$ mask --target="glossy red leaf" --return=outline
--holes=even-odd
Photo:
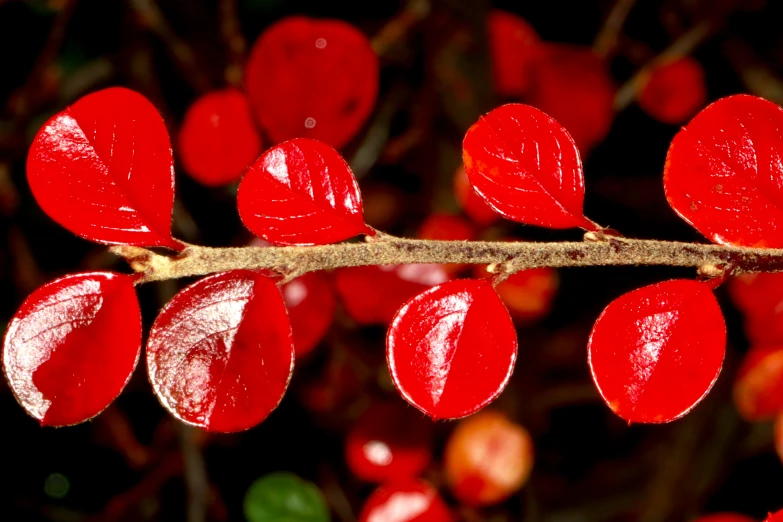
[[[463,160],[469,180],[476,192],[496,211],[508,219],[522,223],[554,228],[582,227],[593,230],[597,227],[583,216],[584,183],[582,166],[578,150],[570,135],[559,123],[536,108],[521,104],[506,104],[485,115],[467,131],[463,143]]]
[[[753,343],[765,344],[774,343],[783,343],[783,273],[759,273],[755,274],[745,274],[731,279],[729,283],[730,294],[735,304],[744,315],[744,328],[747,338]]]
[[[48,120],[39,131],[31,145],[27,161],[27,177],[32,192],[44,212],[61,225],[77,235],[99,243],[144,246],[164,246],[179,250],[183,246],[171,238],[170,228],[174,196],[174,178],[172,152],[166,127],[155,107],[142,95],[124,88],[109,88],[86,96]]]
[[[28,297],[9,323],[3,350],[3,366],[8,383],[17,399],[27,412],[45,426],[60,426],[76,424],[92,418],[106,408],[119,394],[127,383],[137,363],[141,346],[141,316],[131,276],[107,272],[93,272],[66,276],[40,287]]]
[[[707,96],[703,67],[697,61],[687,56],[674,59],[654,67],[643,81],[638,96],[639,106],[651,117],[662,122],[672,124],[679,124],[691,117],[704,106]]]
[[[783,110],[774,103],[750,95],[735,95],[718,100],[702,111],[675,136],[668,151],[664,173],[664,186],[668,202],[678,215],[715,243],[739,246],[777,248],[783,247],[783,155],[780,150],[783,139]]]
[[[346,463],[353,474],[365,481],[378,483],[415,478],[426,468],[432,458],[432,447],[433,423],[403,402],[376,403],[370,406],[351,428],[346,439]]]
[[[511,318],[497,294],[488,282],[468,279],[447,282],[416,296],[400,308],[387,333],[387,359],[392,379],[398,391],[410,403],[434,419],[457,418],[467,416],[486,406],[500,394],[511,376],[517,353],[517,337]]]
[[[568,131],[582,152],[586,153],[605,139],[611,127],[614,116],[613,106],[616,89],[606,62],[598,56],[588,47],[558,44],[547,44],[541,57],[534,62],[532,74],[532,81],[526,101],[560,122]]]
[[[426,481],[409,479],[409,480],[394,482],[383,485],[374,491],[367,500],[359,516],[359,522],[450,522],[454,520],[447,506],[434,487]]]
[[[336,300],[335,293],[328,278],[322,272],[310,272],[285,284],[281,289],[292,327],[294,347],[297,359],[311,352],[321,340],[331,325],[336,307]]]
[[[688,413],[708,392],[718,377],[725,353],[726,329],[720,308],[710,287],[706,284],[690,280],[671,280],[640,288],[615,299],[602,313],[593,327],[588,346],[588,361],[594,381],[603,399],[615,413],[630,423],[660,423],[672,421]]]
[[[463,420],[458,425],[449,438],[444,453],[444,464],[446,479],[454,495],[461,503],[473,506],[484,506],[496,504],[506,499],[521,488],[527,480],[532,470],[534,458],[532,439],[523,427],[511,421],[504,415],[498,412],[485,410]]]
[[[776,414],[783,412],[783,344],[753,346],[744,357],[735,379],[733,389],[733,396],[735,404],[742,417],[750,421],[759,421],[772,419]]]
[[[257,158],[261,151],[261,140],[252,117],[250,107],[246,95],[237,89],[229,88],[208,93],[195,101],[186,112],[179,136],[179,152],[185,171],[197,181],[208,186],[218,186],[228,184],[239,180],[246,170]]]
[[[291,329],[282,296],[272,280],[252,271],[236,270],[207,277],[180,291],[162,310],[152,326],[147,346],[147,361],[149,378],[160,401],[172,415],[183,421],[212,431],[233,432],[251,428],[266,418],[281,400],[292,374],[294,358]]]
[[[254,44],[245,71],[246,88],[257,119],[274,143],[300,137],[319,139],[338,149],[350,141],[362,126],[372,111],[378,94],[379,68],[378,59],[367,38],[353,26],[338,20],[317,20],[298,16],[283,19],[269,27]]]
[[[531,67],[542,50],[541,41],[537,33],[529,23],[518,15],[498,9],[492,9],[487,16],[488,28],[489,46],[492,59],[492,68],[495,91],[502,96],[511,97],[521,97],[525,95],[530,85]]]
[[[316,140],[300,138],[282,143],[267,150],[250,168],[240,184],[238,191],[238,210],[243,223],[256,235],[278,245],[302,245],[325,244],[341,241],[363,233],[372,234],[372,230],[364,223],[360,190],[351,169],[339,153],[329,146]]]
[[[341,269],[336,272],[335,280],[337,291],[348,314],[358,323],[364,325],[376,324],[387,325],[392,321],[399,308],[408,300],[431,287],[449,280],[449,276],[443,266],[438,264],[409,264],[405,265],[390,265],[355,267]]]
[[[454,190],[455,198],[460,207],[467,216],[476,224],[482,226],[488,226],[499,220],[501,216],[486,203],[482,197],[478,195],[472,186],[465,171],[464,166],[461,165],[456,172],[454,180]]]

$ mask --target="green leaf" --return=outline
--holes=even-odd
[[[244,505],[245,516],[248,522],[330,522],[330,514],[322,494],[314,484],[303,480],[293,473],[283,472],[276,472],[264,476],[256,480],[249,488],[245,496]]]

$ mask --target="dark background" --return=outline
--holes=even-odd
[[[587,335],[600,310],[623,292],[670,277],[694,277],[691,269],[631,267],[564,269],[554,311],[546,320],[520,330],[520,353],[514,378],[496,405],[529,429],[536,444],[536,463],[530,484],[501,506],[462,515],[488,521],[677,521],[725,509],[760,517],[783,507],[783,467],[773,451],[771,426],[740,421],[731,401],[731,382],[746,345],[739,317],[721,288],[718,292],[728,322],[729,346],[724,370],[712,393],[688,417],[664,426],[628,426],[602,403],[590,379],[585,358]],[[271,470],[290,470],[318,484],[335,510],[334,520],[353,520],[372,488],[351,477],[343,462],[342,441],[351,420],[374,398],[395,395],[384,375],[383,328],[357,329],[340,310],[332,330],[314,356],[300,365],[282,405],[262,425],[238,435],[202,436],[170,419],[155,399],[141,367],[119,399],[102,416],[76,427],[43,430],[18,406],[3,380],[0,390],[4,478],[0,492],[0,521],[185,520],[187,502],[180,450],[203,453],[210,484],[208,519],[242,521],[241,502],[250,481]],[[56,225],[39,210],[26,185],[24,163],[29,142],[45,119],[86,93],[116,84],[142,91],[160,110],[174,136],[186,109],[203,90],[225,86],[224,71],[233,58],[221,33],[222,3],[211,0],[0,0],[0,323],[5,324],[28,293],[41,284],[65,273],[94,268],[128,270],[101,247],[78,238]],[[358,174],[370,224],[391,233],[409,236],[431,211],[456,211],[450,179],[460,160],[460,142],[468,124],[503,100],[491,95],[483,20],[491,3],[473,0],[432,0],[431,14],[382,57],[381,93],[370,123],[388,127],[392,139],[425,119],[425,135],[398,162],[379,161]],[[705,68],[710,101],[731,93],[750,92],[783,103],[782,1],[640,0],[633,6],[610,64],[618,85],[693,26],[705,22],[712,30],[692,54]],[[587,216],[630,237],[706,241],[667,207],[661,179],[666,150],[678,127],[655,122],[633,104],[617,114],[609,137],[585,158]],[[235,187],[209,190],[178,172],[174,236],[205,245],[240,245],[250,240],[235,211]],[[272,22],[292,13],[345,19],[372,37],[405,7],[397,1],[236,0],[237,19],[249,44]],[[549,0],[536,2],[499,1],[491,5],[522,14],[546,41],[592,45],[614,1]],[[457,32],[470,34],[475,43],[454,62],[476,93],[474,105],[462,106],[450,99],[448,80],[438,76],[437,62],[452,50]],[[334,391],[339,400],[324,412],[312,412],[301,398],[341,366],[357,373],[357,387]],[[579,239],[579,231],[550,231],[503,223],[486,232],[493,238],[511,234],[535,240]],[[183,283],[145,285],[139,291],[148,327],[160,304]],[[425,476],[442,485],[438,455],[453,424],[438,423],[435,462]],[[363,132],[344,150],[347,159],[368,142]],[[179,42],[192,49],[192,63],[176,57]],[[61,475],[68,480],[67,495],[55,491]]]

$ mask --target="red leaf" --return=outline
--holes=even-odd
[[[302,245],[325,244],[341,241],[363,233],[370,234],[374,232],[364,224],[361,197],[357,183],[350,168],[343,158],[331,147],[315,140],[299,138],[278,145],[267,150],[250,168],[240,184],[238,192],[238,207],[240,216],[245,225],[256,235],[278,245]]]
[[[328,330],[332,322],[336,306],[336,300],[333,289],[328,279],[324,274],[317,272],[310,272],[285,284],[282,288],[282,292],[292,327],[294,348],[297,358],[304,356],[316,347]]]
[[[582,215],[584,188],[582,165],[577,148],[567,131],[556,121],[534,107],[521,104],[507,104],[491,111],[468,130],[463,143],[463,160],[468,177],[475,190],[496,211],[508,219],[522,223],[554,228],[580,227],[595,231],[596,226]]]
[[[703,68],[698,61],[686,56],[677,58],[659,65],[651,70],[646,80],[642,85],[638,97],[639,106],[654,119],[668,124],[679,124],[691,117],[704,105],[707,95]]]
[[[720,308],[709,286],[703,283],[689,280],[672,280],[644,287],[625,294],[609,304],[595,323],[588,345],[588,361],[594,381],[603,399],[615,413],[630,423],[659,423],[672,421],[688,413],[708,392],[718,377],[725,353],[726,329]]]
[[[559,283],[557,271],[549,266],[531,269],[521,270],[513,274],[494,287],[513,319],[526,323],[538,320],[548,315],[552,308]],[[478,278],[488,277],[489,273],[483,265],[475,265],[473,277]]]
[[[607,64],[588,47],[558,44],[547,44],[541,58],[535,61],[532,73],[532,83],[526,100],[531,105],[538,108],[557,120],[566,128],[584,154],[604,140],[611,127],[614,116],[613,106],[616,89]]]
[[[230,88],[211,92],[201,97],[192,104],[186,113],[179,136],[179,150],[185,171],[199,182],[208,186],[218,186],[228,184],[239,180],[246,170],[257,158],[261,150],[261,140],[252,118],[248,101],[245,95],[237,89]]]
[[[518,15],[498,9],[492,9],[487,17],[488,27],[489,46],[492,58],[492,69],[495,89],[500,96],[511,97],[521,97],[525,95],[531,82],[531,68],[535,60],[541,52],[541,40],[534,29],[528,22]]]
[[[248,429],[263,421],[280,402],[292,374],[294,356],[290,326],[281,294],[273,282],[262,275],[250,271],[236,270],[207,277],[182,290],[162,310],[152,327],[147,346],[147,362],[150,381],[161,403],[178,419],[211,431],[232,432]]]
[[[432,485],[422,480],[409,479],[402,481],[388,483],[375,490],[366,501],[359,518],[359,522],[450,522],[454,520],[446,504]]]
[[[783,412],[783,345],[767,345],[753,346],[745,356],[736,376],[733,388],[733,396],[736,407],[744,419],[751,421],[760,421],[772,419],[776,414]]]
[[[141,346],[141,316],[131,276],[107,272],[93,272],[66,276],[49,283],[36,290],[26,299],[9,324],[4,343],[3,360],[5,375],[16,398],[28,413],[46,426],[72,425],[90,419],[105,409],[119,394],[127,383],[137,363]]]
[[[765,522],[783,522],[783,510],[782,510],[775,513],[769,513],[766,519],[765,518]]]
[[[753,343],[783,343],[783,273],[759,273],[755,274],[745,274],[731,279],[729,285],[730,294],[735,304],[744,315],[744,328],[746,337]]]
[[[378,92],[379,70],[378,60],[367,38],[353,26],[339,20],[318,20],[297,16],[284,19],[269,27],[254,44],[245,72],[247,93],[258,120],[274,143],[300,137],[319,139],[338,149],[350,141],[362,126],[373,109]]]
[[[664,172],[664,184],[667,200],[678,215],[715,243],[739,246],[779,248],[783,246],[783,154],[780,147],[783,142],[783,110],[774,103],[748,95],[735,95],[718,100],[702,111],[676,135],[669,149]]]
[[[467,416],[486,406],[500,394],[511,376],[517,353],[516,333],[509,314],[491,285],[487,281],[467,280],[455,280],[435,287],[411,299],[397,313],[387,335],[387,359],[393,382],[400,393],[410,403],[434,419],[455,418]]]
[[[432,457],[432,441],[433,423],[405,404],[399,401],[392,403],[379,403],[371,405],[351,428],[346,440],[346,462],[349,468],[356,476],[365,481],[378,483],[415,478],[426,468]]]
[[[408,300],[432,286],[447,281],[450,277],[441,264],[409,264],[402,265],[367,266],[346,268],[336,271],[335,279],[337,291],[348,314],[358,323],[364,325],[374,324],[389,325],[400,307]]]
[[[53,117],[40,129],[31,146],[27,162],[27,175],[31,190],[42,209],[55,221],[77,235],[99,243],[144,246],[164,246],[181,251],[182,245],[171,237],[170,229],[174,195],[174,178],[172,152],[166,127],[154,106],[140,94],[124,88],[109,88],[86,96]]]

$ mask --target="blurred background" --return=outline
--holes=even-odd
[[[478,116],[507,101],[534,104],[563,123],[578,143],[585,163],[586,216],[629,237],[707,242],[670,210],[663,193],[662,171],[670,139],[701,107],[723,96],[745,91],[783,104],[783,3],[769,0],[550,0],[543,2],[436,0],[354,2],[287,0],[0,0],[0,296],[0,324],[5,325],[27,295],[41,284],[68,273],[94,269],[128,271],[106,248],[76,237],[49,219],[33,200],[25,178],[26,149],[45,120],[86,94],[113,85],[141,91],[161,112],[173,140],[177,176],[174,236],[208,246],[242,246],[253,240],[235,211],[236,181],[214,184],[187,170],[178,142],[186,112],[201,95],[230,87],[246,92],[245,62],[257,39],[268,27],[291,14],[343,20],[365,35],[380,59],[378,99],[341,150],[359,178],[368,224],[389,233],[408,237],[552,240],[580,240],[580,230],[549,231],[492,218],[461,181],[461,137]],[[390,312],[433,280],[475,274],[467,267],[428,267],[417,270],[348,271],[319,275],[328,306],[307,310],[301,328],[311,332],[282,405],[261,425],[237,435],[208,434],[175,421],[155,399],[142,363],[121,396],[100,416],[76,427],[43,429],[19,407],[3,379],[0,390],[6,477],[0,490],[0,519],[6,521],[245,521],[244,500],[252,481],[273,472],[288,471],[316,485],[334,521],[356,521],[376,484],[346,459],[346,441],[362,426],[374,426],[367,413],[386,407],[411,413],[392,386],[385,363],[384,336]],[[739,512],[758,520],[783,506],[783,466],[776,452],[772,416],[737,411],[737,372],[750,345],[740,315],[723,286],[718,291],[730,334],[724,370],[710,395],[687,416],[667,425],[628,425],[605,407],[589,375],[585,346],[594,320],[611,300],[633,288],[674,277],[694,277],[694,270],[659,267],[548,269],[510,280],[502,295],[519,327],[520,352],[511,384],[490,407],[519,433],[529,433],[534,451],[497,457],[516,479],[488,501],[454,488],[454,467],[445,464],[462,446],[453,438],[458,422],[427,423],[420,438],[399,443],[424,453],[416,474],[437,488],[456,520],[479,522],[683,521],[714,512]],[[147,331],[161,306],[189,280],[144,285],[138,289]],[[272,144],[269,128],[258,128],[264,148]]]

